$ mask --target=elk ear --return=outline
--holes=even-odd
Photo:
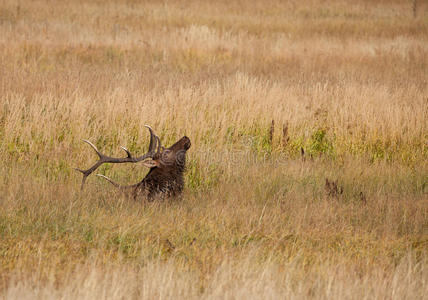
[[[145,161],[144,160],[143,165],[149,168],[157,167],[159,166],[159,162],[155,160],[147,160],[149,161]]]

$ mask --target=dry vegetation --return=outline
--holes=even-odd
[[[330,298],[335,299],[423,299],[428,293],[428,3],[417,0],[416,15],[412,1],[164,1],[96,1],[0,0],[0,255],[0,298],[31,299],[209,298],[224,299]],[[192,140],[186,177],[186,190],[181,201],[143,205],[119,197],[108,183],[90,176],[85,192],[79,190],[80,176],[72,167],[89,166],[96,158],[81,139],[89,138],[108,154],[121,155],[120,144],[137,154],[145,151],[149,140],[144,124],[151,124],[167,146],[186,133]],[[136,183],[147,172],[141,165],[100,167],[101,172],[123,183]],[[275,120],[275,131],[270,135],[271,120]],[[302,146],[306,153],[303,160],[299,153]],[[283,125],[289,126],[284,139]]]

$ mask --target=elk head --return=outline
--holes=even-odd
[[[148,174],[138,183],[133,185],[125,186],[120,185],[104,175],[98,174],[97,175],[104,178],[123,191],[130,191],[134,199],[147,192],[147,199],[152,200],[156,195],[171,196],[175,196],[181,193],[184,185],[183,172],[185,171],[186,153],[191,145],[190,139],[186,136],[183,137],[169,148],[162,147],[159,137],[155,134],[150,126],[144,125],[149,129],[150,135],[150,139],[149,148],[147,153],[138,157],[134,157],[127,148],[121,147],[126,153],[128,157],[116,158],[105,155],[98,150],[94,144],[87,140],[83,140],[92,147],[99,157],[99,159],[93,166],[86,170],[75,169],[83,174],[81,189],[83,189],[87,177],[100,166],[104,163],[135,163],[142,162],[143,165],[150,168]]]

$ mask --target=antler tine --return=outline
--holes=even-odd
[[[77,169],[79,168],[74,168],[75,170],[80,172],[83,173],[83,176],[81,184],[81,189],[83,192],[84,185],[86,181],[86,179],[89,174],[87,174],[86,175],[85,170]]]
[[[95,145],[88,140],[84,139],[83,140],[83,141],[91,146],[100,158],[102,158],[104,155],[99,151]]]
[[[156,135],[152,129],[149,125],[143,125],[148,128],[150,132],[150,141],[149,146],[148,153],[153,153],[154,155],[154,150],[158,141],[158,139]]]
[[[124,150],[127,154],[128,159],[129,158],[132,158],[132,155],[128,149],[122,146],[119,147]]]
[[[158,143],[157,148],[157,153],[160,153],[162,148],[162,145],[160,139],[156,134],[155,136],[156,138]]]
[[[101,174],[97,174],[95,175],[101,177],[105,179],[109,182],[116,187],[120,188],[121,186],[117,183],[113,181],[113,180],[108,177]]]
[[[84,186],[85,183],[88,176],[102,164],[108,161],[105,160],[107,157],[102,154],[98,151],[97,153],[100,157],[100,160],[96,162],[93,166],[86,170],[84,170],[76,168],[75,169],[83,174],[83,176],[81,184],[81,190],[83,190]]]
[[[149,125],[143,125],[149,129],[151,137],[150,138],[149,152],[154,151],[156,148],[157,145],[157,149],[156,153],[160,153],[161,149],[162,149],[162,145],[159,137],[157,136]]]

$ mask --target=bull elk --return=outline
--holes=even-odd
[[[106,176],[99,174],[97,176],[103,177],[116,187],[125,192],[130,193],[134,199],[147,192],[147,199],[151,201],[158,196],[174,197],[178,195],[182,192],[184,184],[183,173],[185,169],[186,153],[191,145],[190,139],[186,136],[183,137],[169,148],[163,148],[159,137],[155,134],[150,126],[146,125],[150,133],[150,140],[148,152],[138,157],[134,157],[126,147],[120,147],[125,151],[127,156],[122,158],[117,158],[108,156],[100,152],[94,144],[87,140],[83,141],[91,146],[100,159],[87,170],[75,169],[83,174],[81,189],[83,190],[85,182],[88,176],[104,163],[133,163],[142,162],[143,165],[150,168],[146,176],[138,183],[133,185],[123,186],[115,182]]]

